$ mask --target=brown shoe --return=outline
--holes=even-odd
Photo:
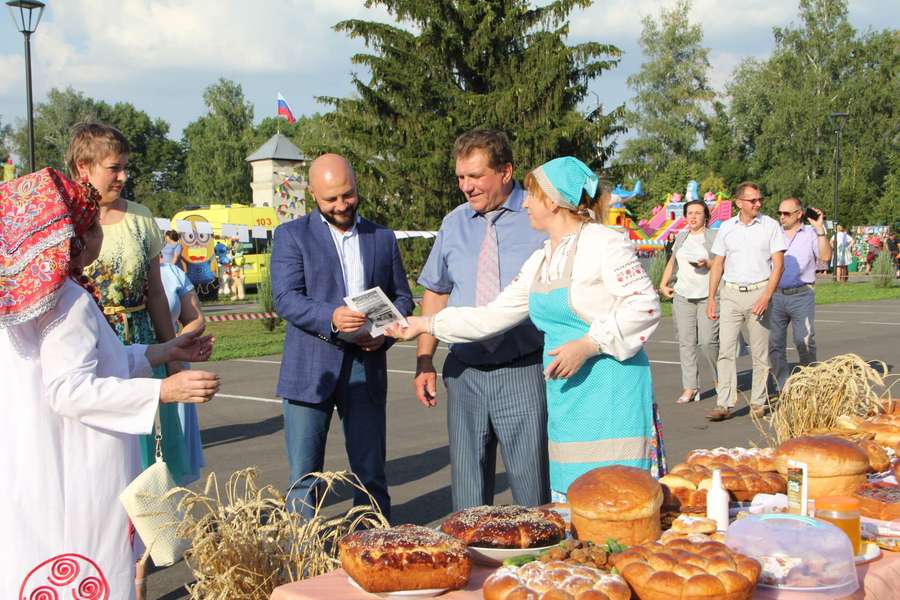
[[[731,417],[731,413],[729,408],[725,407],[717,407],[706,414],[707,419],[714,422],[723,421]]]
[[[762,406],[755,406],[751,408],[751,415],[757,418],[761,418],[767,415],[768,411],[768,407],[764,405]]]

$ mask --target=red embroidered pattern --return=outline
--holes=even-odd
[[[627,285],[645,277],[646,275],[644,270],[637,258],[634,258],[627,263],[614,268],[614,273],[617,281],[623,285]]]
[[[41,563],[30,571],[26,576],[19,591],[18,600],[59,600],[63,598],[67,600],[71,596],[72,600],[108,600],[110,592],[105,576],[99,566],[90,559],[78,554],[71,553],[53,557]]]
[[[0,185],[0,326],[21,323],[41,315],[53,305],[55,295],[69,274],[70,254],[70,237],[84,233],[96,220],[98,210],[96,189],[77,185],[55,170],[47,168]]]

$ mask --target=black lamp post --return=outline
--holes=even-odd
[[[833,277],[836,283],[838,280],[837,268],[838,246],[837,226],[839,219],[838,211],[839,195],[840,169],[840,149],[841,131],[849,116],[847,112],[835,112],[828,115],[834,128],[835,136],[834,171],[835,175],[833,213],[832,219],[833,223],[834,241],[834,247],[832,255]]]
[[[44,2],[33,0],[10,0],[5,3],[9,8],[10,13],[17,28],[24,36],[25,52],[27,116],[29,157],[30,172],[35,172],[33,111],[31,69],[30,35],[35,32],[40,21],[45,6]]]

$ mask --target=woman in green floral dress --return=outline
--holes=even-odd
[[[167,341],[175,335],[159,270],[159,255],[164,243],[163,236],[147,207],[124,199],[121,195],[127,176],[129,145],[123,134],[113,127],[99,123],[86,123],[75,127],[66,157],[70,172],[81,179],[87,179],[100,193],[100,219],[104,237],[99,258],[84,269],[84,275],[92,279],[107,319],[124,344],[150,344]],[[178,417],[176,404],[160,405],[163,453],[168,467],[177,481],[189,472],[187,447]],[[141,455],[144,468],[154,461],[155,441],[153,436],[141,436]],[[172,363],[156,370],[155,375],[161,378],[181,370],[180,364]]]

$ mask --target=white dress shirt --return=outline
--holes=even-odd
[[[744,285],[757,283],[768,279],[772,271],[772,254],[786,250],[788,245],[780,224],[770,217],[758,214],[749,224],[742,223],[739,216],[735,216],[721,224],[712,246],[712,254],[725,257],[724,272],[724,281],[733,284]]]
[[[531,286],[539,269],[541,281],[548,282],[561,277],[568,254],[576,251],[569,294],[572,309],[590,325],[589,335],[602,352],[620,360],[625,360],[635,355],[657,327],[661,316],[659,298],[636,256],[631,242],[620,232],[600,224],[589,224],[584,227],[576,248],[574,236],[566,236],[551,255],[549,240],[526,261],[517,277],[490,304],[480,307],[449,307],[435,315],[433,325],[434,335],[444,342],[461,342],[481,340],[508,330],[527,318]]]
[[[326,221],[325,217],[320,215],[321,220],[328,225],[340,261],[344,283],[348,296],[357,295],[365,290],[364,266],[361,254],[357,224],[359,216],[350,230],[343,232]]]
[[[359,220],[358,216],[352,228],[345,232],[340,230],[327,221],[323,215],[319,215],[323,222],[327,224],[338,255],[342,271],[342,276],[348,296],[353,296],[365,291],[364,267],[360,248],[357,224]],[[351,334],[343,333],[338,334],[339,338],[348,342],[352,342],[360,335],[359,331]]]

